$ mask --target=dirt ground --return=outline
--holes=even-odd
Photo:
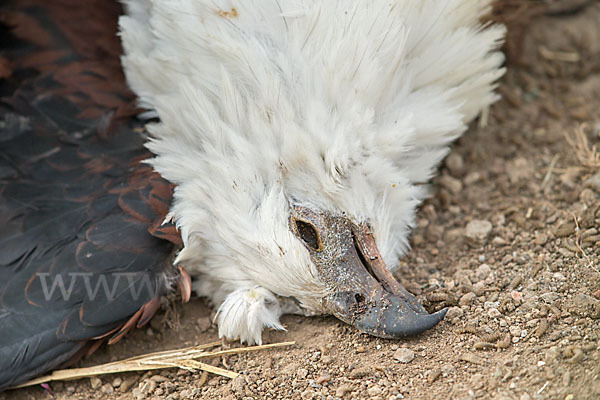
[[[600,80],[600,3],[596,2],[580,14],[536,17],[527,28],[518,62],[512,66],[498,88],[503,98],[489,110],[487,125],[478,120],[454,147],[432,186],[432,198],[423,205],[412,238],[412,251],[400,261],[399,278],[431,311],[450,306],[446,319],[430,332],[406,340],[386,340],[367,336],[331,317],[282,317],[288,332],[264,332],[264,342],[296,341],[291,347],[212,359],[213,364],[242,374],[233,380],[204,373],[172,369],[142,373],[128,373],[50,384],[56,399],[297,399],[369,398],[374,399],[600,399]],[[210,320],[214,312],[203,299],[193,299],[191,303],[176,308],[177,328],[164,324],[164,314],[154,319],[149,328],[137,331],[114,346],[104,346],[80,365],[93,365],[153,351],[177,348],[219,340]],[[0,399],[48,399],[52,396],[40,387],[0,393]]]

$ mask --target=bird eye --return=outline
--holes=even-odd
[[[298,220],[295,220],[295,222],[299,237],[311,248],[315,250],[319,250],[320,246],[319,239],[317,231],[314,226],[307,222]]]

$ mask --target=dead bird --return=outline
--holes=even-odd
[[[426,185],[448,148],[482,109],[496,100],[495,83],[503,73],[503,56],[498,50],[505,32],[504,26],[480,23],[491,2],[414,0],[355,2],[282,1],[266,2],[127,0],[117,26],[124,47],[121,60],[127,83],[137,96],[137,109],[119,71],[119,45],[104,34],[117,27],[101,19],[114,15],[114,5],[92,2],[82,11],[66,0],[46,4],[29,0],[16,5],[4,19],[16,38],[7,55],[13,72],[3,83],[0,113],[2,117],[0,213],[5,230],[0,235],[0,390],[54,368],[84,351],[89,340],[119,340],[131,327],[144,325],[159,307],[161,297],[178,287],[186,301],[192,289],[215,304],[220,337],[260,344],[264,328],[285,329],[278,320],[283,313],[330,314],[374,336],[392,338],[421,333],[442,320],[445,310],[430,315],[392,275],[396,259],[406,252],[417,206],[428,194]]]

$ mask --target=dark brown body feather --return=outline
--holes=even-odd
[[[179,237],[172,227],[161,225],[171,202],[172,187],[141,161],[150,155],[143,145],[143,130],[135,119],[134,98],[125,85],[119,61],[121,50],[116,33],[116,21],[121,9],[117,2],[64,0],[43,1],[27,0],[1,7],[3,51],[0,55],[0,391],[59,366],[81,352],[91,339],[120,337],[134,326],[146,323],[159,306],[159,299],[169,287],[165,278],[178,275],[170,264],[170,256]],[[66,297],[58,285],[50,296],[49,291],[57,277],[63,280],[66,290],[74,282],[70,295]]]

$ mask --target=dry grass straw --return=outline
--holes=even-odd
[[[582,167],[592,169],[596,169],[600,168],[600,153],[595,145],[590,145],[586,132],[588,125],[583,123],[577,127],[573,133],[569,133],[565,132],[564,135],[567,142],[574,152],[575,155]]]
[[[244,347],[215,351],[206,351],[221,344],[219,341],[181,349],[170,350],[146,354],[129,358],[124,360],[103,364],[91,367],[66,369],[53,371],[51,374],[33,379],[13,388],[18,388],[35,385],[58,380],[71,380],[107,374],[137,371],[143,371],[176,367],[191,371],[202,370],[233,379],[239,375],[235,372],[200,362],[198,359],[209,358],[275,348],[293,345],[296,342],[284,342],[265,345]]]

